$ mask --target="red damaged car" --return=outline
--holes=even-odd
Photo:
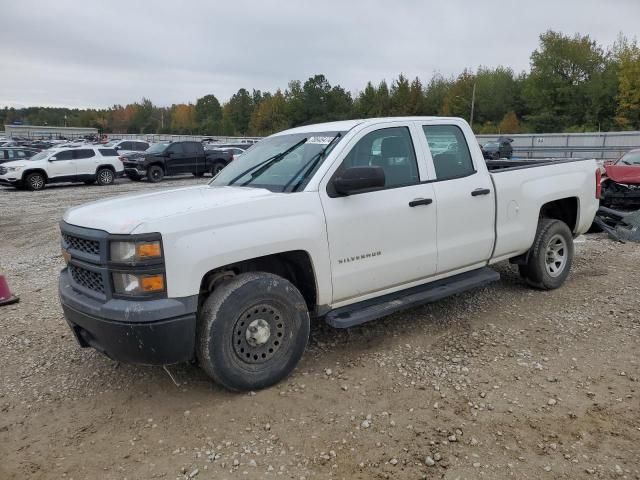
[[[606,207],[627,210],[636,210],[640,209],[640,149],[634,149],[626,153],[618,160],[614,164],[605,165],[601,183],[602,187],[601,205]]]

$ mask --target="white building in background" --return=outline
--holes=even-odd
[[[87,135],[98,135],[98,131],[96,128],[84,127],[67,127],[47,126],[25,125],[4,125],[5,130],[4,135],[10,138],[17,137],[21,137],[37,139],[56,139],[60,137],[73,138],[83,137]]]

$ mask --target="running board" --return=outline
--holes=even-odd
[[[336,328],[347,328],[380,318],[405,309],[439,300],[446,297],[463,292],[470,289],[480,287],[500,279],[500,275],[495,271],[486,267],[464,273],[423,285],[407,289],[380,297],[333,310],[326,315],[325,319],[328,324]]]

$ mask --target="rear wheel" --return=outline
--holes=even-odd
[[[43,174],[38,172],[34,172],[27,175],[25,179],[25,185],[28,190],[35,191],[42,190],[46,184],[46,180]]]
[[[570,229],[564,222],[554,219],[540,219],[534,242],[529,253],[527,264],[519,266],[520,273],[530,285],[536,288],[548,290],[560,287],[565,281],[569,274],[574,254],[573,236]]]
[[[107,168],[100,168],[96,173],[96,181],[98,185],[103,186],[110,185],[114,183],[115,179],[115,174],[111,169]]]
[[[155,183],[162,181],[162,180],[164,176],[164,172],[162,168],[158,165],[154,165],[150,167],[149,168],[147,172],[147,177],[150,182]]]
[[[258,390],[275,384],[290,374],[301,358],[309,338],[310,322],[305,301],[298,289],[286,279],[269,273],[244,273],[219,286],[210,294],[199,313],[197,340],[197,355],[200,365],[211,378],[230,390]]]
[[[225,163],[220,161],[215,161],[211,168],[211,174],[212,176],[216,176],[220,171],[224,169],[226,165]]]

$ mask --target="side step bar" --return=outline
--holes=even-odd
[[[438,300],[474,288],[480,287],[500,279],[500,275],[495,271],[487,267],[464,273],[423,285],[411,288],[376,298],[333,310],[326,314],[325,320],[330,325],[336,328],[347,328],[389,315],[398,311]]]

